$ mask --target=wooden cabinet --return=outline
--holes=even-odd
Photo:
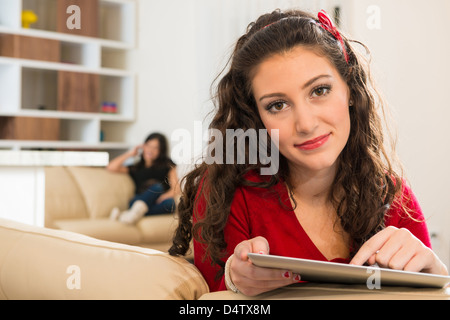
[[[0,56],[46,61],[56,62],[60,62],[60,43],[56,40],[39,38],[13,34],[0,34]]]
[[[21,140],[45,140],[56,141],[60,139],[60,119],[44,118],[22,117],[0,117],[0,139]]]
[[[99,2],[94,0],[57,0],[57,32],[94,37],[98,37],[99,29]],[[79,28],[74,27],[79,22]],[[82,17],[81,21],[76,21],[77,19]]]
[[[99,81],[99,75],[97,74],[80,73],[76,72],[60,71],[58,73],[58,96],[57,105],[59,111],[92,112],[96,113],[100,112]]]

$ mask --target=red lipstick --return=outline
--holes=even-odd
[[[311,140],[309,140],[301,144],[295,145],[294,146],[302,150],[313,150],[318,148],[327,142],[331,133],[324,135],[318,137]]]

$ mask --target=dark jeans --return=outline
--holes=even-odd
[[[145,216],[163,214],[167,213],[171,213],[175,211],[175,202],[173,198],[169,198],[158,204],[156,204],[156,200],[158,199],[160,195],[164,193],[164,190],[161,183],[151,185],[146,191],[136,195],[129,203],[129,207],[131,207],[135,201],[140,200],[144,201],[147,205],[149,209],[145,215]]]

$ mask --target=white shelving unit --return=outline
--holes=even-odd
[[[130,53],[135,47],[135,18],[136,4],[134,0],[99,0],[99,36],[95,38],[56,32],[56,12],[57,0],[0,0],[0,34],[11,34],[59,41],[61,58],[61,62],[52,62],[5,57],[0,56],[0,117],[60,118],[60,139],[56,141],[46,141],[0,140],[0,149],[22,150],[31,149],[90,149],[118,151],[129,147],[123,140],[123,133],[135,117],[135,75],[127,68],[127,60]],[[60,111],[57,105],[57,76],[59,71],[87,73],[99,76],[99,94],[100,102],[113,101],[117,106],[117,113],[112,114],[102,113],[99,104],[98,113],[86,112]],[[37,13],[39,19],[37,23],[29,28],[22,28],[21,15],[23,10],[32,10]]]

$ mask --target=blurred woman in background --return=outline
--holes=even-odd
[[[135,183],[135,196],[131,199],[128,210],[121,212],[117,207],[112,210],[109,218],[128,224],[134,224],[140,219],[145,216],[158,214],[171,213],[175,211],[175,198],[178,192],[178,181],[175,163],[168,157],[168,145],[166,137],[159,133],[152,133],[145,139],[144,143],[135,147],[129,151],[113,159],[106,168],[110,171],[120,173],[129,174]],[[130,166],[123,165],[129,158],[138,156],[140,153],[140,160],[136,163]]]

